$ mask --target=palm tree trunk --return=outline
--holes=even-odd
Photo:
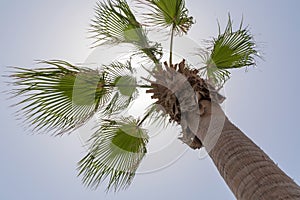
[[[238,200],[266,200],[289,199],[300,199],[300,187],[277,166],[268,156],[240,130],[230,122],[218,104],[207,101],[203,101],[201,106],[204,106],[205,113],[201,115],[201,117],[197,136],[208,150],[209,154],[221,175]],[[222,128],[220,130],[220,124]]]
[[[300,187],[277,166],[270,158],[239,129],[229,121],[219,104],[225,99],[214,90],[211,90],[205,80],[198,76],[198,71],[186,68],[184,60],[177,65],[169,65],[164,63],[166,70],[159,69],[154,75],[157,81],[151,83],[152,89],[146,92],[153,93],[152,98],[159,100],[155,103],[161,106],[164,112],[169,115],[171,120],[181,125],[183,134],[182,141],[194,149],[204,146],[215,164],[221,175],[238,200],[278,200],[287,199],[300,200]]]

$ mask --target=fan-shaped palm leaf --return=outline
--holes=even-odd
[[[107,120],[103,122],[100,129],[95,132],[91,139],[92,144],[88,154],[79,162],[79,175],[83,176],[83,183],[90,187],[96,188],[104,179],[108,178],[109,180],[107,190],[113,189],[115,190],[126,188],[130,184],[141,161],[146,153],[146,146],[148,142],[148,137],[144,129],[138,126],[138,121],[134,120],[131,118],[125,118],[119,121]]]
[[[114,93],[112,98],[108,104],[103,111],[104,111],[104,114],[108,114],[109,115],[114,114],[127,108],[132,101],[137,97],[137,81],[135,76],[134,75],[134,71],[131,65],[131,64],[130,60],[124,64],[120,62],[115,62],[109,65],[104,67],[104,73],[107,74],[107,82],[110,82],[113,87],[114,85]]]
[[[64,61],[57,60],[53,61],[43,61],[40,63],[49,65],[47,67],[35,69],[15,68],[11,76],[14,80],[13,85],[15,87],[12,92],[14,96],[21,96],[22,100],[15,105],[21,107],[18,112],[25,117],[24,122],[36,132],[49,132],[55,134],[69,133],[82,125],[92,116],[99,106],[104,104],[108,100],[110,92],[105,86],[105,75],[100,73],[96,70],[87,69],[74,66]]]
[[[206,63],[207,77],[215,84],[223,84],[228,78],[230,74],[229,69],[239,68],[244,67],[251,66],[256,64],[255,58],[258,54],[254,40],[253,36],[249,32],[248,28],[243,28],[241,23],[240,27],[237,31],[233,31],[231,18],[229,17],[228,24],[223,34],[219,33],[217,38],[213,39],[212,43],[212,47],[209,48],[210,54],[207,58]]]
[[[186,7],[185,6],[185,1],[183,0],[136,0],[142,4],[150,6],[151,12],[146,15],[148,20],[145,21],[150,25],[165,27],[171,27],[177,33],[187,33],[193,23],[193,17],[189,16],[188,15],[188,11]]]
[[[96,15],[94,20],[92,20],[91,28],[91,32],[95,34],[92,37],[96,39],[96,44],[108,43],[112,44],[125,43],[129,43],[134,44],[137,48],[148,56],[151,60],[157,64],[162,54],[160,49],[159,44],[150,42],[147,37],[145,31],[135,17],[125,0],[108,0],[105,2],[101,2],[97,4],[96,11]]]

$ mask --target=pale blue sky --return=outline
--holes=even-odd
[[[248,73],[243,70],[233,72],[233,76],[226,86],[226,99],[225,109],[229,118],[251,138],[288,174],[300,184],[300,160],[298,155],[300,142],[299,119],[300,105],[299,86],[298,82],[300,70],[298,61],[299,55],[300,15],[299,11],[300,5],[298,0],[277,1],[265,0],[254,0],[250,1],[240,0],[189,0],[187,4],[191,14],[195,17],[197,22],[192,29],[189,37],[198,42],[209,37],[216,36],[217,30],[216,20],[219,19],[221,25],[225,26],[229,11],[235,23],[239,23],[243,14],[245,25],[250,25],[251,30],[264,54],[265,61],[260,61],[257,68],[249,68]],[[209,158],[199,161],[197,152],[189,151],[180,159],[169,168],[150,174],[138,175],[128,190],[115,194],[105,194],[102,187],[96,191],[92,191],[83,187],[79,178],[76,177],[76,163],[85,153],[76,134],[59,138],[55,138],[44,135],[33,136],[23,130],[13,116],[13,109],[8,107],[12,103],[1,92],[1,126],[0,155],[1,159],[0,170],[0,199],[19,200],[23,199],[38,200],[42,199],[46,200],[117,199],[127,200],[140,198],[145,200],[160,199],[222,199],[229,200],[234,198],[215,168]],[[87,39],[87,33],[88,25],[94,11],[95,0],[59,0],[46,1],[30,0],[25,1],[7,0],[0,0],[0,70],[2,75],[6,71],[5,66],[19,66],[30,67],[37,59],[63,59],[73,63],[83,63],[91,52],[89,46],[92,41]],[[1,76],[1,91],[7,89],[4,83],[5,79]]]

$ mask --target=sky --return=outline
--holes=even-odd
[[[278,1],[264,0],[254,0],[250,1],[240,0],[187,0],[187,6],[192,16],[196,19],[196,23],[186,38],[199,46],[206,40],[218,34],[217,19],[224,28],[229,11],[234,22],[238,25],[243,15],[245,25],[249,25],[250,30],[254,37],[265,60],[259,60],[257,67],[232,71],[232,77],[225,87],[224,93],[227,98],[223,106],[228,117],[235,124],[261,148],[291,177],[299,184],[300,180],[300,161],[298,153],[300,144],[299,117],[300,108],[298,104],[300,100],[298,83],[300,70],[297,62],[299,55],[300,15],[298,11],[300,4],[297,0]],[[68,136],[58,137],[51,137],[47,135],[36,135],[24,130],[14,116],[14,108],[8,107],[14,102],[5,93],[1,92],[0,104],[1,113],[0,168],[0,199],[18,200],[25,199],[36,200],[40,199],[51,200],[110,199],[114,200],[145,199],[219,199],[230,200],[234,197],[219,174],[209,157],[201,157],[199,151],[184,150],[182,156],[175,156],[168,166],[151,173],[141,173],[137,175],[129,189],[118,193],[105,193],[105,185],[96,190],[85,189],[77,175],[76,164],[86,152],[82,145],[77,132]],[[7,66],[35,67],[35,60],[60,59],[66,60],[72,63],[84,63],[93,52],[90,40],[87,33],[90,21],[94,13],[95,0],[60,1],[56,0],[48,1],[29,0],[25,1],[0,0],[0,69],[1,75],[7,74]],[[10,89],[5,83],[7,79],[1,76],[1,91]],[[156,159],[164,159],[157,154]],[[183,147],[175,146],[175,150]],[[180,45],[175,43],[179,49]]]

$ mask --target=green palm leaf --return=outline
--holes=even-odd
[[[150,8],[151,12],[146,14],[147,18],[146,23],[150,24],[148,25],[160,26],[164,28],[168,27],[172,27],[178,34],[183,33],[187,33],[190,28],[193,23],[194,25],[193,18],[194,17],[188,16],[188,11],[186,7],[185,6],[185,1],[183,0],[136,0],[139,2],[144,5],[148,5]]]
[[[212,40],[212,46],[208,50],[210,51],[210,55],[206,57],[206,72],[209,79],[216,85],[222,85],[228,79],[230,74],[229,69],[240,68],[250,66],[257,64],[255,59],[258,55],[254,39],[247,28],[242,28],[242,22],[238,31],[233,31],[232,22],[230,16],[225,30],[223,34],[219,33],[218,37]]]
[[[103,122],[100,129],[95,132],[91,139],[92,144],[88,154],[78,163],[79,175],[83,175],[82,179],[83,183],[89,187],[97,188],[103,180],[108,179],[107,191],[113,188],[115,190],[124,189],[129,186],[141,161],[146,153],[146,146],[148,142],[148,137],[145,131],[138,126],[138,121],[134,120],[131,118],[125,118],[118,121],[111,120],[107,120]]]
[[[104,74],[100,74],[97,70],[87,69],[74,66],[67,62],[58,60],[52,61],[42,61],[41,64],[46,64],[48,67],[33,69],[17,68],[16,66],[11,76],[14,79],[13,84],[14,88],[12,92],[14,96],[19,96],[23,99],[15,105],[20,107],[18,113],[25,119],[24,122],[26,124],[36,132],[49,132],[53,134],[58,134],[69,133],[82,125],[94,114],[96,110],[108,100],[110,92],[105,86],[105,79]]]
[[[127,43],[134,44],[137,48],[148,56],[153,62],[158,63],[161,56],[162,55],[160,45],[157,43],[153,43],[148,40],[145,30],[143,29],[141,25],[136,19],[129,6],[125,0],[108,0],[105,2],[98,2],[96,9],[96,15],[94,20],[92,20],[91,31],[94,35],[92,37],[96,39],[96,43],[97,45],[105,43],[114,44],[123,43]]]
[[[114,86],[113,94],[111,99],[108,104],[103,111],[104,114],[107,115],[115,114],[127,108],[128,108],[129,104],[136,98],[138,93],[137,88],[137,81],[135,76],[134,75],[134,71],[131,65],[131,61],[129,61],[125,63],[117,62],[112,63],[104,68],[104,73],[107,74],[107,82],[110,82],[112,86]]]

